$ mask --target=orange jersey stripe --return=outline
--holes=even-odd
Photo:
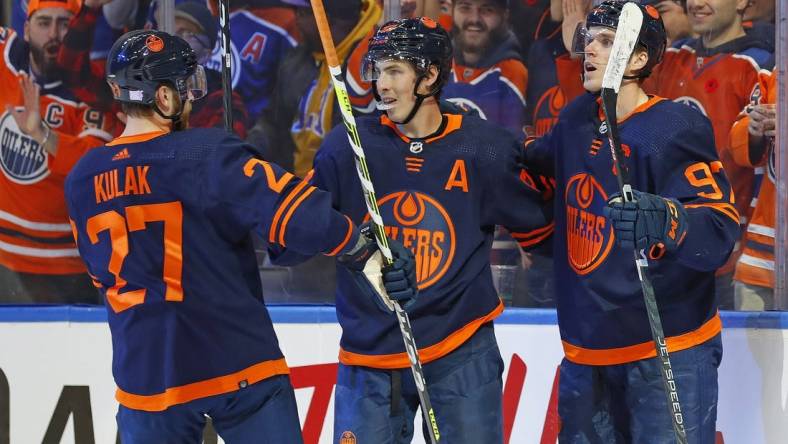
[[[422,364],[428,363],[447,355],[465,342],[484,324],[491,321],[500,315],[504,309],[503,303],[499,303],[491,312],[484,316],[473,320],[441,341],[428,347],[419,349],[418,353]],[[339,361],[346,365],[355,365],[381,369],[392,369],[407,368],[411,365],[406,352],[386,355],[369,355],[354,353],[340,348]]]
[[[277,228],[279,224],[279,220],[292,200],[299,194],[300,194],[303,189],[308,186],[307,181],[302,181],[292,190],[290,192],[279,206],[273,218],[269,232],[269,242],[274,243],[276,242],[276,236]]]
[[[301,194],[295,202],[291,205],[284,218],[282,222],[279,237],[281,247],[282,246],[286,246],[285,239],[285,235],[288,224],[292,216],[296,210],[305,199],[312,193],[317,189],[310,186],[306,191]]]
[[[689,208],[708,207],[718,211],[722,213],[732,219],[738,224],[740,223],[739,213],[733,205],[725,203],[702,203],[698,204],[689,204],[685,205],[685,208]]]
[[[351,238],[353,233],[354,224],[348,216],[344,216],[348,222],[348,231],[345,238],[343,240],[335,249],[325,255],[329,256],[334,256],[344,249],[347,244]]]
[[[573,363],[588,365],[616,365],[656,357],[655,343],[650,341],[626,347],[606,349],[590,349],[581,347],[562,341],[566,358]],[[668,337],[666,341],[669,352],[681,351],[702,343],[716,336],[722,329],[721,320],[718,313],[695,330],[678,336]]]
[[[163,393],[152,395],[138,395],[126,392],[119,388],[116,391],[116,398],[120,404],[132,409],[147,411],[162,411],[172,406],[211,396],[232,392],[239,389],[239,384],[244,381],[250,385],[271,377],[277,375],[289,374],[289,369],[283,357],[282,359],[261,362],[235,373],[176,387],[169,388]]]

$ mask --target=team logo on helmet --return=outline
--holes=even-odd
[[[437,28],[438,24],[432,18],[428,17],[421,17],[421,21],[424,26],[432,29]]]
[[[452,263],[456,244],[455,230],[449,214],[437,200],[427,194],[411,191],[401,191],[387,195],[378,201],[382,218],[387,224],[385,228],[388,236],[401,242],[414,252],[418,287],[421,291],[434,284],[446,273]]]
[[[5,113],[0,120],[0,168],[8,179],[13,182],[27,185],[37,183],[49,175],[47,164],[48,154],[42,146],[36,141],[20,130],[16,122],[11,114]]]
[[[149,35],[146,40],[145,45],[150,51],[155,52],[159,52],[164,49],[164,44],[163,40],[159,37],[155,35]]]
[[[567,184],[565,195],[566,207],[566,229],[569,264],[577,274],[582,275],[588,274],[598,267],[607,257],[614,242],[612,225],[603,215],[603,209],[607,204],[608,196],[594,177],[584,173],[579,173],[570,178]]]
[[[650,5],[646,5],[644,9],[648,14],[650,16],[654,19],[659,19],[660,15],[658,11],[654,6]]]
[[[342,433],[342,434],[339,441],[340,444],[356,444],[357,442],[355,435],[350,431],[346,431]]]

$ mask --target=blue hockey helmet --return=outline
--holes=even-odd
[[[182,100],[197,100],[207,93],[207,84],[204,70],[197,62],[196,55],[188,43],[179,37],[155,30],[136,30],[125,34],[116,41],[109,53],[106,65],[106,79],[110,85],[114,98],[120,102],[154,106],[156,89],[165,84],[172,86],[179,94]]]

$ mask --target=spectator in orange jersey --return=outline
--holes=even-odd
[[[742,166],[733,161],[728,144],[728,136],[732,125],[740,111],[751,101],[751,94],[762,69],[771,69],[774,60],[773,43],[757,32],[751,32],[742,26],[742,16],[748,5],[747,0],[687,0],[686,6],[693,32],[700,37],[686,41],[680,48],[668,48],[662,63],[655,68],[653,74],[643,83],[646,92],[684,103],[700,111],[710,119],[713,127],[717,151],[734,189],[735,202],[744,229],[751,211],[750,204],[758,180],[752,168]],[[717,293],[721,308],[733,308],[733,269],[741,250],[734,250],[729,260],[718,272]]]
[[[0,133],[2,137],[0,141],[0,289],[0,302],[98,302],[99,298],[86,273],[74,244],[63,197],[63,182],[67,173],[86,150],[101,145],[112,138],[108,128],[114,123],[101,113],[75,101],[68,90],[62,84],[56,62],[56,57],[70,19],[80,8],[80,0],[31,0],[28,5],[28,14],[22,36],[7,28],[0,28],[0,51],[5,54],[5,63],[0,66],[0,83],[5,87],[0,94]]]
[[[774,308],[774,258],[776,216],[775,163],[775,133],[776,121],[775,104],[777,96],[776,71],[759,76],[759,94],[756,94],[758,104],[747,109],[733,126],[730,135],[731,152],[735,161],[744,167],[761,167],[765,169],[764,177],[761,183],[752,217],[747,227],[743,244],[743,251],[736,265],[735,276],[735,309],[740,310],[753,310],[760,311]]]

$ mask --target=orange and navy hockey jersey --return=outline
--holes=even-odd
[[[751,100],[751,95],[758,80],[758,74],[764,69],[770,70],[773,65],[772,47],[751,33],[740,38],[712,49],[704,48],[700,40],[690,40],[678,48],[670,48],[666,51],[664,59],[644,83],[643,88],[648,92],[685,104],[698,110],[711,119],[718,153],[733,187],[737,209],[742,217],[742,226],[746,225],[747,218],[751,211],[751,200],[760,180],[752,168],[742,166],[733,161],[728,145],[728,134],[739,113]],[[733,262],[729,262],[721,272],[730,272],[733,268]]]
[[[597,95],[584,94],[564,108],[556,125],[547,135],[526,142],[525,157],[529,170],[554,177],[556,182],[554,252],[554,266],[559,328],[566,357],[572,362],[589,365],[614,365],[656,356],[632,251],[616,246],[612,224],[604,216],[603,210],[610,196],[619,190],[613,166],[605,123]],[[732,203],[731,188],[713,145],[712,128],[707,118],[687,107],[658,97],[652,97],[618,123],[629,180],[635,190],[678,199],[687,210],[688,234],[678,249],[648,263],[670,352],[689,348],[713,337],[722,330],[715,297],[715,270],[726,261],[739,234],[738,215]]]
[[[557,122],[560,111],[577,96],[585,92],[581,81],[582,67],[581,59],[571,59],[565,48],[559,27],[554,33],[533,43],[528,54],[527,65],[529,72],[529,80],[526,92],[527,111],[526,118],[526,131],[529,136],[539,137],[547,133]]]
[[[414,251],[420,296],[410,311],[410,319],[422,362],[431,362],[444,356],[464,343],[482,325],[494,319],[504,310],[493,285],[489,258],[496,224],[506,226],[522,247],[533,246],[550,235],[550,205],[544,203],[533,179],[518,163],[519,145],[512,135],[477,117],[445,113],[443,125],[435,135],[422,139],[411,139],[402,134],[386,116],[359,118],[357,124],[387,234]],[[340,360],[343,364],[382,368],[407,368],[409,364],[395,316],[379,309],[371,298],[360,293],[352,277],[341,266],[337,271],[337,314],[342,330]],[[327,137],[316,157],[312,184],[331,192],[334,206],[360,224],[368,217],[359,179],[354,172],[354,157],[344,126],[337,126]],[[303,260],[288,250],[272,254],[274,262],[284,265]]]
[[[262,232],[271,243],[286,246],[305,255],[343,253],[356,244],[358,233],[349,219],[331,208],[331,197],[272,164],[257,158],[253,147],[222,130],[210,128],[122,137],[86,154],[67,177],[64,191],[79,251],[105,300],[113,345],[113,373],[117,386],[116,399],[127,408],[158,412],[177,404],[233,391],[272,376],[289,373],[265,306],[251,232]]]
[[[763,158],[753,161],[749,154],[749,134],[748,129],[749,119],[744,112],[740,119],[734,124],[730,134],[730,149],[734,160],[739,164],[746,167],[765,167],[764,178],[761,182],[757,196],[754,200],[755,206],[752,216],[746,230],[742,252],[737,263],[734,278],[747,284],[770,288],[774,288],[774,260],[776,213],[776,160],[774,140],[769,141]],[[776,103],[777,95],[777,75],[775,70],[771,74],[759,74],[758,103]]]
[[[528,72],[521,60],[519,43],[510,31],[502,40],[493,43],[487,55],[478,62],[472,65],[465,62],[460,52],[456,51],[452,65],[452,70],[449,80],[442,90],[441,97],[464,108],[476,111],[479,116],[509,130],[513,135],[521,140],[525,138],[524,128],[526,104],[525,93],[528,82]]]
[[[19,129],[13,117],[5,111],[6,106],[21,107],[24,102],[19,80],[23,72],[30,73],[29,62],[30,56],[28,47],[19,34],[7,28],[0,28],[0,53],[4,59],[0,66],[0,85],[4,85],[0,93],[0,191],[0,266],[19,272],[42,274],[73,274],[85,272],[71,236],[65,204],[62,198],[64,177],[84,152],[111,139],[115,119],[75,101],[60,81],[40,82],[41,89],[40,108],[42,117],[59,139],[55,156],[51,154]]]

